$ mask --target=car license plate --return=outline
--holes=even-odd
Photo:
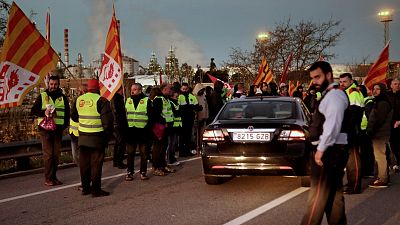
[[[260,133],[242,132],[234,132],[233,135],[233,140],[236,141],[270,141],[270,133]]]

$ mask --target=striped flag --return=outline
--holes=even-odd
[[[297,87],[295,85],[291,80],[289,80],[289,84],[288,87],[289,85],[288,90],[289,96],[293,96],[293,94]]]
[[[42,81],[47,74],[56,68],[58,56],[49,44],[19,7],[13,1],[9,14],[7,26],[7,31],[1,52],[0,61],[0,108],[6,108],[21,105],[26,94],[37,84]]]
[[[103,59],[99,78],[100,88],[100,92],[101,96],[111,100],[115,93],[122,85],[122,74],[123,76],[122,58],[119,32],[114,7],[113,5],[113,13],[112,18],[108,32],[106,40],[105,50]]]
[[[263,56],[262,60],[257,77],[256,78],[253,83],[254,85],[258,85],[262,82],[270,83],[272,80],[272,72],[268,65],[267,61],[266,60],[265,56]]]
[[[385,47],[381,53],[378,58],[371,67],[368,73],[363,82],[366,87],[370,90],[372,90],[372,86],[377,83],[385,82],[386,78],[386,73],[388,69],[389,55],[389,42]]]
[[[280,83],[286,83],[287,73],[289,67],[292,59],[292,53],[290,53],[287,60],[285,64],[285,67],[281,77]]]

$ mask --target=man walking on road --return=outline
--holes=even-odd
[[[73,121],[78,122],[79,120],[79,136],[78,143],[80,150],[80,154],[79,158],[80,162],[80,169],[82,188],[82,194],[87,195],[91,193],[93,197],[108,196],[110,193],[101,189],[101,179],[103,160],[104,162],[105,149],[108,144],[108,140],[112,136],[113,126],[113,116],[111,111],[109,102],[104,98],[99,95],[99,85],[98,80],[93,79],[88,81],[88,93],[82,95],[77,99],[76,104],[72,106],[72,110],[71,117]]]
[[[301,223],[302,225],[321,224],[324,214],[326,214],[328,224],[347,224],[345,212],[345,204],[343,194],[343,182],[344,170],[347,160],[347,137],[348,123],[349,116],[348,111],[349,101],[345,92],[339,89],[339,85],[333,82],[333,74],[332,69],[329,63],[322,61],[317,61],[308,70],[313,83],[321,93],[322,97],[316,104],[316,108],[312,118],[312,122],[310,128],[310,134],[316,149],[313,153],[313,157],[311,161],[311,187],[306,212]]]
[[[56,76],[50,76],[48,83],[48,89],[41,93],[36,100],[31,110],[31,114],[38,117],[38,128],[42,144],[45,176],[45,185],[48,186],[60,185],[63,183],[57,179],[56,173],[58,166],[61,147],[62,136],[63,130],[69,126],[70,113],[70,109],[67,97],[64,95],[59,87],[60,83],[60,79]],[[54,131],[50,130],[46,130],[39,125],[46,117],[52,117],[56,125],[56,129]]]

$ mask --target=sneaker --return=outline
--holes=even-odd
[[[166,175],[164,171],[160,169],[156,169],[155,171],[154,169],[153,175],[158,176],[165,176]]]
[[[55,185],[61,185],[64,183],[60,181],[56,178],[52,180]]]
[[[396,165],[392,167],[393,171],[395,174],[399,174],[400,170],[400,167],[397,165]]]
[[[168,166],[166,166],[165,168],[164,166],[164,170],[163,168],[164,172],[171,173],[175,173],[176,171],[176,170]]]
[[[369,183],[369,187],[374,188],[387,188],[388,186],[388,184],[379,180],[378,178],[377,180],[373,181],[370,185]]]
[[[134,179],[133,174],[134,173],[128,172],[125,178],[126,181],[132,181]]]
[[[105,191],[101,189],[97,191],[93,191],[92,193],[92,197],[98,197],[109,196],[110,194],[110,192]]]
[[[47,186],[54,186],[57,185],[53,182],[55,181],[50,180],[46,180],[44,184]]]
[[[150,178],[145,174],[147,173],[143,173],[140,175],[140,179],[143,180],[147,180]]]

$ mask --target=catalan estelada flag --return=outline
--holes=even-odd
[[[386,74],[388,69],[389,55],[389,42],[385,47],[381,53],[378,58],[371,67],[368,73],[363,82],[366,87],[370,90],[372,90],[373,85],[377,83],[385,82],[386,78]]]
[[[7,26],[7,31],[1,52],[0,61],[0,108],[6,108],[21,105],[26,94],[37,84],[42,81],[47,74],[56,68],[58,60],[58,56],[49,44],[19,7],[13,1],[9,14]]]
[[[257,77],[256,78],[253,83],[254,85],[258,85],[262,82],[264,82],[268,83],[272,81],[272,72],[268,65],[267,61],[266,60],[265,56],[263,56],[262,60]]]
[[[114,5],[113,7],[113,13],[111,21],[106,40],[105,50],[101,68],[100,77],[99,75],[100,92],[101,96],[111,100],[115,93],[121,87],[123,79],[122,74],[123,76],[122,58],[120,42],[120,38],[119,31],[115,14]]]
[[[290,79],[289,81],[288,90],[289,96],[293,96],[293,94],[297,87],[295,85]]]

